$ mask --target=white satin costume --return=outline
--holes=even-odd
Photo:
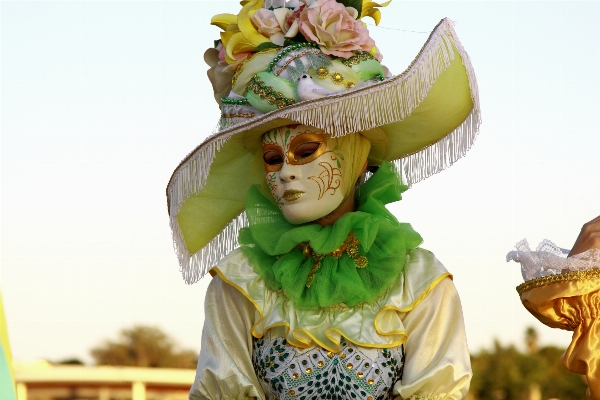
[[[280,293],[271,291],[254,271],[242,251],[237,248],[210,271],[214,277],[208,288],[205,303],[205,320],[196,377],[190,392],[191,400],[208,399],[404,399],[463,399],[467,394],[472,376],[460,301],[451,276],[431,252],[418,248],[408,252],[404,271],[384,294],[372,303],[351,308],[342,306],[316,310],[299,310]]]

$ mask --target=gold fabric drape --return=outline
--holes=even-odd
[[[600,269],[587,270],[537,278],[524,283],[517,288],[524,306],[539,320],[547,326],[573,331],[573,337],[570,345],[561,358],[563,365],[569,370],[576,373],[586,375],[588,386],[587,397],[591,400],[600,400]]]

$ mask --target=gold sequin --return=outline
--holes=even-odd
[[[306,371],[307,374],[311,374],[312,373],[312,369],[311,368],[307,368]]]
[[[292,376],[293,379],[297,379],[299,378],[299,374],[298,373],[294,373]]]
[[[320,77],[325,77],[327,76],[329,72],[327,68],[323,67],[317,69],[317,75]]]
[[[293,390],[291,390],[287,393],[292,396],[295,395],[295,391]]]
[[[303,253],[303,255],[306,259],[310,258],[311,254],[312,254],[312,250],[310,246],[305,246],[302,251]]]
[[[370,396],[366,399],[368,400],[372,400],[374,399]]]
[[[372,378],[368,380],[368,384],[371,385],[375,384],[374,383],[374,381]]]
[[[348,363],[346,367],[347,367],[347,369],[351,370],[353,369],[353,365],[352,363]]]
[[[343,352],[340,356],[341,359],[345,359],[346,358],[346,354],[344,353]]]
[[[362,373],[364,372],[358,372],[357,375],[358,378],[362,378],[364,374]]]
[[[320,367],[323,367],[324,366],[324,362],[322,361],[318,361],[317,365]]]
[[[334,353],[330,351],[327,353],[327,357],[331,359],[332,358]]]

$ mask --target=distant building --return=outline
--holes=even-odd
[[[190,369],[140,368],[134,367],[63,365],[53,365],[43,360],[30,363],[13,362],[16,383],[18,400],[187,400],[189,390],[194,380],[195,371]]]

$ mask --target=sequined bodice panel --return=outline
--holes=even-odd
[[[347,399],[384,400],[393,398],[392,391],[394,384],[401,379],[404,359],[404,351],[403,346],[386,349],[364,348],[342,340],[340,350],[337,354],[318,347],[300,349],[289,345],[283,337],[270,338],[254,339],[253,357],[252,361],[257,376],[268,399],[299,399],[303,400],[316,399],[324,399],[343,400]]]

